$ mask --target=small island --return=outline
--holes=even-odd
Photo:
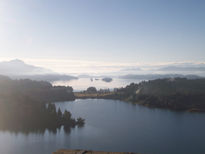
[[[102,78],[102,81],[110,83],[108,82],[112,82],[113,79],[109,77],[104,77],[106,78]]]

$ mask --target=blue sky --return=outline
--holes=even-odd
[[[96,61],[120,63],[143,63],[176,62],[192,61],[193,62],[205,62],[205,0],[0,0],[0,58],[39,59],[69,60],[92,61]]]

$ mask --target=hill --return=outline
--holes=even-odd
[[[113,92],[108,91],[104,92],[98,91],[94,93],[90,93],[80,92],[74,94],[78,98],[93,98],[112,99],[121,100],[150,107],[159,108],[165,108],[174,110],[200,112],[205,112],[205,78],[199,79],[174,78],[167,78],[165,79],[159,79],[140,82],[139,84],[132,83],[124,88],[115,88]]]
[[[28,79],[40,81],[46,81],[50,82],[62,80],[62,81],[67,80],[71,80],[76,79],[78,78],[73,76],[62,74],[56,73],[48,69],[42,68],[43,67],[38,67],[24,63],[23,61],[17,59],[9,61],[1,62],[0,63],[0,74],[8,76],[13,79]]]
[[[121,79],[131,79],[146,80],[153,80],[158,79],[173,78],[183,78],[192,79],[196,79],[203,78],[197,75],[190,75],[174,74],[143,74],[145,75],[141,74],[129,74],[127,75],[120,76]]]
[[[175,78],[173,79],[160,79],[144,82],[138,83],[140,84],[131,84],[124,88],[118,89],[116,89],[116,96],[120,95],[120,98],[129,101],[151,107],[166,108],[177,110],[199,111],[204,112],[205,110],[205,79],[197,79],[191,80],[184,78]]]
[[[12,80],[5,76],[0,76],[0,130],[21,131],[25,132],[34,131],[43,132],[47,129],[55,132],[58,127],[59,129],[62,125],[68,132],[70,128],[76,125],[81,126],[84,124],[84,119],[80,118],[76,120],[71,117],[71,113],[65,110],[63,114],[59,108],[57,112],[55,105],[51,102],[62,101],[67,101],[75,99],[72,87],[68,87],[60,86],[56,87],[47,82],[43,81],[33,81],[28,79],[22,80]]]

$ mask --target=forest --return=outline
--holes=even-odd
[[[166,108],[174,110],[182,111],[201,112],[205,112],[205,78],[199,79],[176,78],[168,78],[166,79],[159,79],[147,81],[143,81],[139,83],[132,83],[123,88],[115,88],[113,92],[108,90],[103,93],[99,91],[93,93],[87,92],[75,93],[76,98],[94,98],[111,99],[115,99],[142,105],[155,108]]]
[[[21,131],[37,131],[41,132],[47,129],[51,130],[55,132],[57,128],[63,127],[68,130],[72,127],[76,126],[76,125],[80,127],[84,125],[84,119],[80,118],[74,119],[69,111],[62,113],[60,109],[56,109],[55,105],[51,102],[60,101],[67,101],[75,99],[72,87],[65,87],[63,86],[53,87],[50,83],[42,81],[34,81],[26,79],[27,80],[12,80],[5,76],[0,76],[0,130]]]
[[[170,79],[159,79],[150,81],[142,82],[138,84],[133,83],[124,88],[118,89],[116,90],[116,94],[117,96],[120,92],[121,94],[121,98],[123,94],[123,99],[124,99],[131,102],[144,105],[150,107],[167,108],[175,110],[183,110],[195,112],[204,112],[205,110],[205,79],[192,79],[194,80],[183,78],[172,78]]]

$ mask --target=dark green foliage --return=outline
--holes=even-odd
[[[155,95],[163,95],[182,94],[205,94],[205,79],[201,79],[189,80],[185,78],[176,78],[174,79],[161,79],[145,82],[140,83],[139,86],[140,89],[142,94]]]
[[[61,111],[59,107],[57,114],[59,118],[63,118],[62,112]]]
[[[54,104],[48,104],[47,108],[46,105],[42,105],[41,103],[34,102],[33,103],[31,99],[29,102],[17,102],[19,103],[13,102],[6,102],[0,103],[0,129],[10,130],[14,131],[37,130],[46,130],[44,129],[54,130],[61,127],[62,126],[69,127],[73,127],[76,125],[81,125],[81,122],[80,124],[74,119],[72,117],[70,112],[66,111],[62,114],[61,110],[56,111],[56,108]]]
[[[88,88],[87,88],[86,92],[89,93],[97,93],[97,89],[94,87],[90,87]]]
[[[2,76],[0,76],[0,98],[6,98],[10,97],[22,99],[24,100],[27,96],[28,97],[33,100],[44,102],[46,103],[46,102],[65,101],[74,100],[75,98],[74,96],[72,87],[59,86],[55,87],[56,86],[53,87],[49,82],[41,81],[33,81],[28,79],[20,80],[12,80],[6,77]]]
[[[170,79],[159,79],[145,82],[145,81],[142,82],[138,84],[133,83],[125,87],[126,88],[115,89],[115,94],[111,95],[107,97],[113,99],[118,99],[127,101],[140,104],[151,107],[167,108],[175,110],[181,110],[200,111],[204,112],[205,110],[205,79],[198,79],[190,80],[183,78],[172,78]]]
[[[79,117],[76,122],[78,126],[82,127],[84,125],[85,121],[85,120]]]
[[[65,111],[63,115],[64,120],[67,121],[70,119],[71,119],[71,113],[66,110]]]
[[[60,109],[56,110],[55,104],[49,103],[48,105],[45,103],[52,101],[61,100],[66,100],[73,99],[74,95],[73,94],[73,89],[70,87],[52,87],[51,83],[45,82],[40,82],[28,80],[12,80],[6,77],[0,76],[0,130],[23,131],[38,131],[42,132],[46,129],[52,130],[54,132],[62,126],[67,127],[73,127],[76,125],[78,125],[76,120],[72,118],[71,113],[66,110],[63,114]],[[70,95],[72,96],[70,99]]]

